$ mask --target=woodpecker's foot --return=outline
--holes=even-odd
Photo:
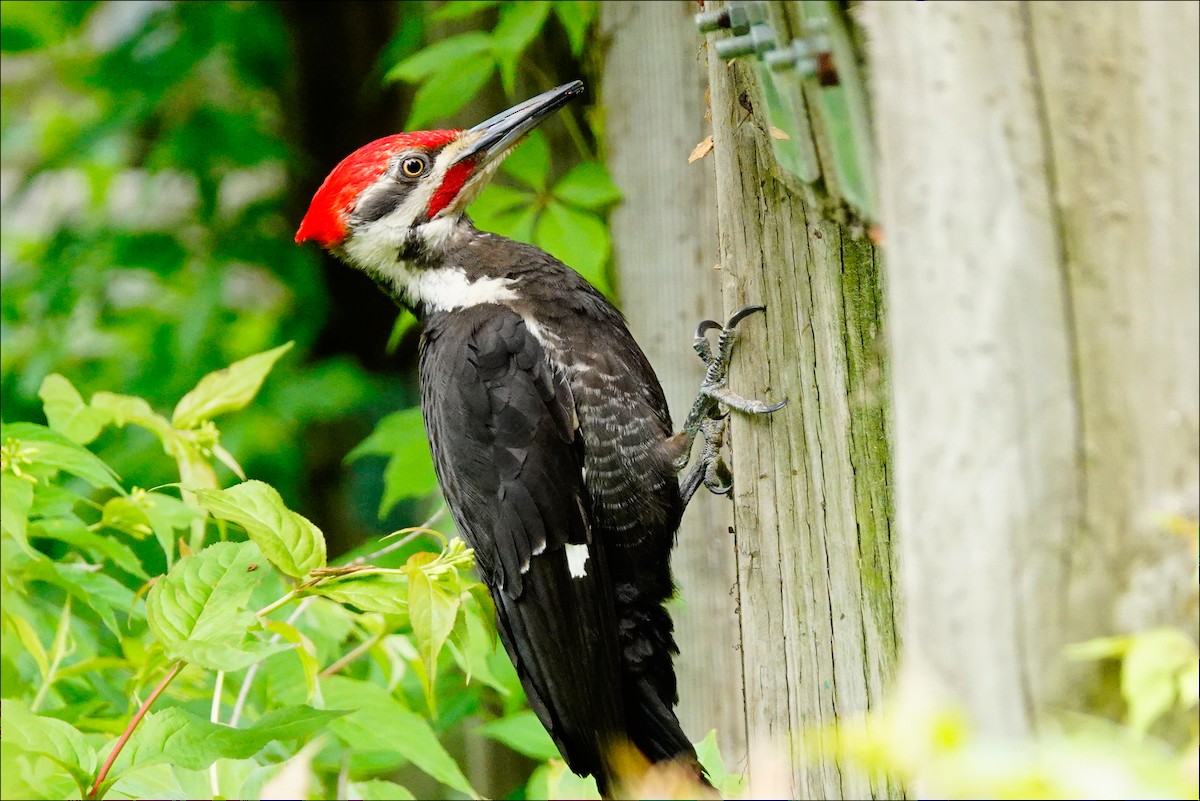
[[[731,474],[720,455],[730,409],[749,414],[769,414],[782,408],[788,402],[768,403],[761,400],[742,398],[727,387],[727,374],[739,323],[751,314],[766,311],[764,306],[752,304],[733,314],[724,326],[712,320],[702,321],[697,327],[693,347],[707,368],[700,390],[685,423],[688,444],[680,470],[685,467],[691,444],[697,434],[703,438],[704,444],[700,463],[688,473],[681,485],[681,492],[685,505],[701,484],[716,494],[728,494],[731,490]],[[714,330],[718,332],[715,351],[707,335]]]
[[[721,455],[720,451],[723,444],[727,423],[727,415],[719,418],[706,418],[701,421],[699,433],[704,441],[699,462],[691,468],[680,483],[681,498],[685,507],[701,485],[715,495],[728,495],[732,490],[732,474]]]
[[[750,414],[765,414],[780,410],[788,400],[773,404],[755,399],[746,399],[731,391],[727,385],[727,375],[734,345],[737,338],[737,326],[749,315],[758,312],[765,312],[765,307],[760,305],[750,305],[736,312],[724,326],[712,320],[705,320],[698,325],[694,340],[694,348],[707,367],[706,374],[689,417],[689,421],[715,416],[725,416],[723,411],[718,415],[712,414],[722,406]],[[714,330],[719,331],[716,352],[712,349],[707,334]]]

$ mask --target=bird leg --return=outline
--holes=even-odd
[[[697,327],[693,347],[707,368],[700,390],[684,424],[685,443],[676,469],[683,471],[690,460],[691,447],[698,434],[702,438],[703,444],[699,463],[692,467],[683,478],[680,485],[681,497],[685,507],[701,484],[714,494],[725,495],[732,490],[732,476],[720,453],[723,444],[730,409],[749,414],[767,414],[777,411],[787,403],[787,399],[775,404],[741,397],[727,387],[727,374],[739,323],[752,313],[766,311],[764,306],[752,305],[744,308],[732,315],[724,326],[712,320],[704,320]],[[708,332],[718,330],[715,353],[708,338]]]

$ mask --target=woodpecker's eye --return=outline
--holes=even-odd
[[[416,156],[405,158],[401,163],[400,168],[402,173],[406,176],[412,178],[418,177],[424,173],[427,167],[427,163],[425,159]]]

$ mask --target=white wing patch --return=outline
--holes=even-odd
[[[567,544],[565,547],[569,571],[571,576],[575,578],[587,577],[586,563],[589,558],[589,552],[587,544]]]

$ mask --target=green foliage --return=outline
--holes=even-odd
[[[477,636],[490,625],[490,608],[479,602],[480,585],[469,577],[473,554],[456,538],[435,551],[417,550],[397,569],[358,560],[346,566],[327,565],[323,532],[287,507],[272,487],[254,479],[225,488],[194,483],[186,476],[210,478],[221,436],[210,417],[243,409],[256,397],[271,366],[284,350],[276,348],[204,376],[177,407],[173,423],[140,398],[97,392],[89,404],[63,375],[49,376],[40,390],[51,426],[16,422],[3,426],[3,574],[4,774],[39,778],[8,783],[5,792],[34,797],[135,797],[144,793],[189,795],[187,772],[205,772],[221,764],[243,765],[217,793],[250,797],[264,777],[255,771],[293,758],[320,732],[332,735],[312,750],[315,785],[331,787],[342,764],[376,793],[393,787],[379,774],[410,763],[453,792],[476,795],[429,721],[414,706],[432,714],[441,691],[438,678],[449,669],[461,689],[457,661],[477,664],[512,697],[514,685],[494,679],[499,655],[493,636]],[[180,499],[157,490],[127,489],[109,467],[82,444],[130,422],[149,429],[177,463]],[[122,749],[115,743],[140,701],[145,713]],[[226,677],[236,677],[245,692],[238,692],[229,718]],[[181,557],[169,565],[172,541],[186,531]],[[362,664],[356,656],[379,652],[386,668]],[[271,686],[253,680],[260,667],[270,665]],[[454,641],[457,660],[443,658],[450,641]],[[206,431],[203,448],[189,437]],[[146,542],[162,548],[158,555],[146,551]],[[251,723],[231,725],[245,713]],[[158,769],[170,764],[173,779]]]
[[[7,420],[34,420],[42,407],[71,438],[89,444],[103,428],[103,403],[86,409],[59,382],[42,383],[52,373],[69,374],[85,393],[116,386],[159,407],[178,398],[206,372],[276,342],[294,340],[301,353],[281,367],[283,379],[249,411],[230,420],[226,441],[238,444],[245,465],[295,503],[305,464],[297,445],[306,424],[362,410],[373,392],[371,379],[350,361],[333,358],[311,364],[305,357],[324,320],[325,295],[315,252],[294,246],[289,235],[294,223],[284,215],[287,166],[300,160],[287,138],[282,101],[290,74],[288,34],[277,6],[248,3],[185,3],[5,2],[1,27],[5,80],[0,87],[0,138],[6,175],[0,245],[4,265],[0,303],[0,390]],[[119,472],[143,475],[151,486],[171,478],[167,469],[134,438],[101,437],[95,450]],[[217,416],[195,404],[218,402],[201,394],[182,402],[176,423]]]
[[[496,184],[486,188],[468,210],[480,228],[539,246],[579,272],[601,291],[612,294],[608,273],[612,245],[604,215],[621,197],[602,163],[595,158],[570,109],[559,112],[575,144],[575,154],[556,153],[553,159],[542,131],[535,131],[511,154],[500,169],[515,185]],[[579,59],[597,10],[595,2],[512,0],[508,2],[448,3],[433,14],[434,19],[465,19],[487,9],[496,10],[496,24],[489,30],[471,30],[437,41],[393,65],[385,79],[413,84],[418,88],[405,127],[414,130],[454,114],[477,96],[496,75],[510,103],[553,87],[548,78],[533,63],[526,51],[540,37],[551,20],[556,20],[567,36],[570,52]],[[530,78],[519,90],[519,78]]]
[[[347,456],[347,461],[353,461],[365,455],[389,456],[384,472],[384,490],[379,509],[380,519],[389,514],[399,501],[406,498],[425,496],[437,490],[437,480],[425,432],[420,408],[412,407],[387,416],[380,421],[370,436],[354,448]]]

